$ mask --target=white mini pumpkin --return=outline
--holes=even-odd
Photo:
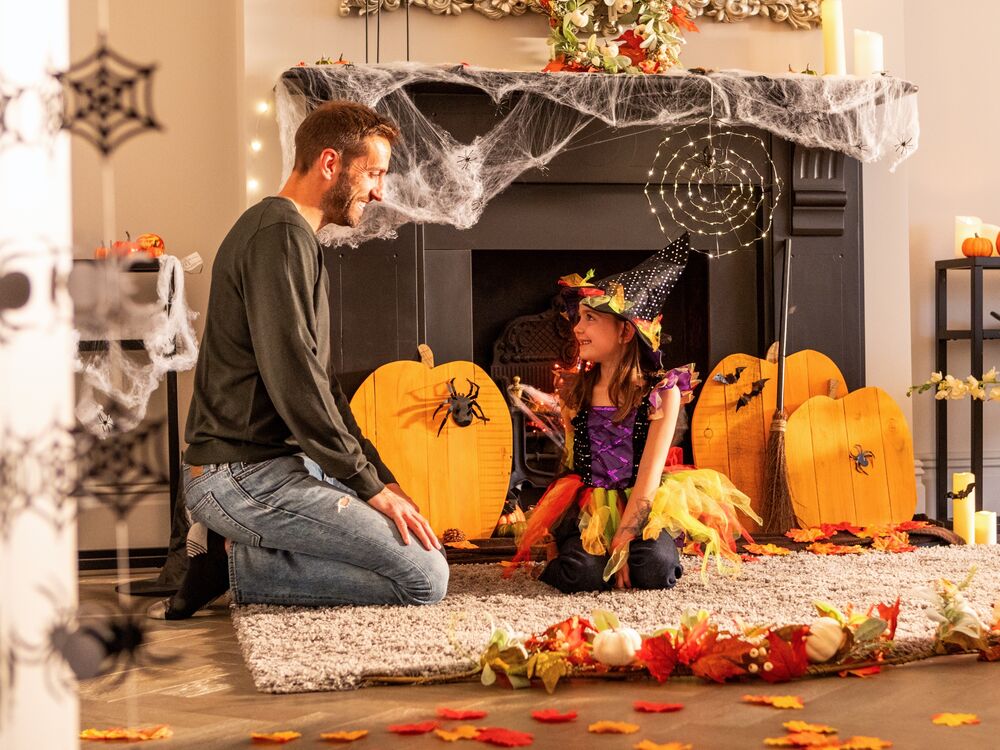
[[[593,655],[596,660],[610,666],[624,666],[630,664],[634,660],[636,652],[642,646],[642,639],[639,633],[632,628],[622,627],[608,629],[598,632],[594,638],[593,645]]]
[[[846,639],[846,634],[843,627],[836,619],[829,617],[820,617],[811,623],[805,643],[806,653],[810,662],[817,663],[825,662],[832,658],[843,645]]]

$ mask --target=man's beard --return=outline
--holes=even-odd
[[[343,170],[338,177],[337,181],[323,195],[321,202],[322,216],[321,227],[331,223],[342,226],[354,227],[358,225],[360,217],[355,218],[351,213],[351,208],[357,197],[352,191],[352,187],[348,179],[347,171]]]

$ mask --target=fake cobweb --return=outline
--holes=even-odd
[[[111,259],[83,265],[74,274],[71,284],[76,312],[76,330],[82,341],[108,342],[99,349],[78,354],[75,367],[81,378],[76,407],[77,418],[90,433],[102,438],[131,430],[143,420],[152,394],[168,371],[185,371],[195,366],[198,354],[198,346],[192,323],[197,314],[188,308],[185,297],[184,273],[180,260],[174,256],[164,255],[159,258],[155,301],[144,301],[139,286],[139,274],[126,272],[128,260]],[[141,351],[127,350],[122,341],[141,342]]]
[[[447,224],[463,230],[476,224],[487,204],[527,170],[540,169],[562,151],[582,144],[573,142],[587,126],[598,120],[613,129],[608,137],[631,137],[625,129],[660,129],[667,133],[708,120],[721,129],[757,128],[807,147],[833,150],[866,162],[886,161],[893,170],[917,149],[919,130],[915,85],[889,76],[830,77],[796,74],[769,76],[739,71],[642,75],[506,72],[463,66],[435,67],[412,63],[378,65],[332,65],[295,67],[284,73],[275,90],[285,178],[292,171],[295,131],[306,114],[325,100],[346,99],[364,103],[389,116],[401,126],[402,139],[395,145],[383,203],[367,207],[362,225],[353,230],[329,226],[320,231],[323,244],[358,244],[370,239],[392,237],[397,227],[410,222]],[[497,104],[496,120],[470,143],[460,142],[415,103],[414,92],[442,90],[442,86],[479,89]]]

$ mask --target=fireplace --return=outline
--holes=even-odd
[[[417,344],[429,343],[437,361],[471,360],[490,371],[494,345],[511,319],[546,313],[559,276],[595,267],[600,277],[632,266],[684,230],[664,220],[663,233],[651,215],[642,191],[662,132],[646,129],[614,130],[597,122],[576,139],[581,145],[554,158],[544,170],[531,170],[487,204],[478,223],[464,231],[448,225],[403,225],[395,239],[370,241],[357,248],[336,248],[325,255],[331,278],[334,365],[348,394],[374,369],[387,361],[416,358]],[[789,349],[818,348],[838,363],[851,390],[864,385],[863,286],[860,163],[839,153],[805,148],[755,130],[765,140],[784,186],[770,233],[736,253],[712,260],[695,252],[665,309],[666,359],[673,366],[692,361],[705,374],[725,355],[738,351],[761,356],[776,337],[776,289],[780,287],[780,264],[774,264],[787,238],[794,238]],[[443,92],[440,87],[412,95],[425,114],[467,144],[494,121],[497,107],[487,96],[470,89]],[[754,239],[752,227],[748,235],[730,239],[734,245]]]

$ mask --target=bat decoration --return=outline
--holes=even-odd
[[[765,384],[770,378],[764,378],[753,382],[750,390],[739,397],[736,406],[737,411],[750,404],[751,401],[762,393]]]
[[[950,499],[963,499],[967,497],[975,490],[976,484],[971,482],[965,489],[957,492],[947,492],[946,497]]]
[[[747,368],[742,366],[735,368],[734,372],[727,374],[719,372],[714,376],[713,380],[718,383],[731,385],[736,383],[740,379],[741,373]]]

